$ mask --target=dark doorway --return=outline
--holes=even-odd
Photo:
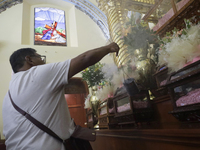
[[[68,85],[66,85],[65,92],[65,98],[68,104],[68,106],[71,116],[74,120],[76,124],[81,126],[83,127],[87,127],[86,110],[84,107],[85,98],[88,94],[89,93],[88,88],[88,86],[86,82],[81,80],[83,79],[81,78],[76,77],[71,79],[70,80]]]

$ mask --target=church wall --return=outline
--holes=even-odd
[[[6,93],[8,89],[10,78],[11,80],[12,72],[9,62],[9,58],[12,52],[20,48],[27,47],[35,48],[39,54],[46,55],[47,59],[47,63],[51,63],[56,62],[63,61],[67,59],[72,58],[83,52],[106,44],[106,39],[103,34],[101,30],[95,22],[81,11],[77,9],[73,6],[70,8],[61,8],[54,5],[46,4],[34,5],[27,4],[25,0],[24,3],[16,5],[8,9],[0,14],[0,23],[1,21],[0,30],[0,69],[1,71],[0,78],[0,128],[1,138],[4,138],[2,132],[3,132],[2,109],[3,100]],[[67,47],[59,46],[41,46],[33,44],[34,32],[34,19],[33,21],[34,13],[33,11],[35,6],[49,6],[65,10],[66,18],[68,45]],[[113,61],[111,56],[107,56],[100,62],[105,63],[112,63]],[[82,75],[78,74],[76,76],[80,77]]]
[[[22,13],[22,23],[21,38],[22,36],[21,40],[21,44],[26,45],[30,44],[30,38],[27,37],[30,37],[30,29],[31,31],[30,26],[30,18],[32,19],[30,16],[30,8],[31,6],[27,3],[25,1],[23,2]]]
[[[2,105],[4,97],[8,89],[9,82],[11,78],[12,72],[9,62],[9,58],[12,53],[14,50],[22,47],[21,44],[21,38],[22,18],[22,4],[18,4],[18,5],[12,7],[8,9],[0,14],[0,34],[0,71],[1,69],[0,78],[0,127],[1,139],[2,137],[3,128],[2,111]]]

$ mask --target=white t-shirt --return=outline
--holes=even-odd
[[[67,103],[64,96],[64,85],[68,83],[68,73],[71,59],[67,61],[63,62],[41,65],[33,67],[26,71],[22,71],[17,73],[12,76],[9,87],[12,98],[15,104],[28,113],[33,117],[48,127],[64,140],[70,137],[74,130],[74,126],[73,121],[70,116]],[[65,150],[65,149],[62,143],[41,130],[33,124],[17,111],[16,111],[11,102],[9,97],[7,93],[3,102],[3,133],[6,139],[6,146],[7,150]]]

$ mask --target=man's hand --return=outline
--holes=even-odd
[[[110,52],[111,53],[116,52],[116,56],[118,56],[119,49],[120,49],[118,45],[114,42],[106,46],[109,48]]]
[[[99,61],[106,55],[109,53],[113,53],[116,52],[116,56],[118,56],[119,48],[119,46],[115,43],[114,42],[110,44],[109,45],[98,48],[91,50],[87,51],[72,59],[70,65],[68,76],[68,80],[69,79],[75,75],[75,74],[92,65],[93,65]]]

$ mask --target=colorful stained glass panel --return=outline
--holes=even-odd
[[[37,45],[41,45],[60,46],[67,46],[66,28],[65,19],[65,12],[62,10],[57,9],[53,8],[45,7],[37,7],[39,8],[35,8],[35,23],[34,28],[35,32],[34,44]]]

